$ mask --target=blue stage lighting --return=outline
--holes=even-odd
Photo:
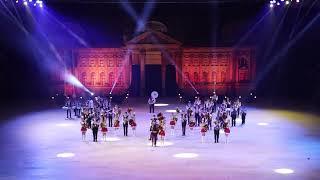
[[[29,2],[25,1],[22,3],[26,6],[29,4],[27,3]]]

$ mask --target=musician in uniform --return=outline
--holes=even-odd
[[[245,124],[246,116],[247,114],[245,110],[243,110],[241,114],[242,124],[243,126]]]
[[[181,120],[182,124],[182,136],[185,136],[187,121],[187,114],[185,114],[183,115],[182,116]]]
[[[159,125],[155,122],[157,121],[152,121],[150,129],[150,135],[152,143],[153,144],[151,145],[156,147],[157,138],[159,131]]]
[[[67,110],[67,119],[71,119],[71,112],[72,106],[71,101],[68,96],[66,102],[65,106]]]
[[[99,125],[96,119],[95,121],[94,119],[92,127],[93,137],[93,142],[97,142],[98,133],[99,127]]]
[[[154,113],[154,106],[156,102],[156,99],[152,97],[151,96],[148,100],[149,108],[150,112],[149,110],[150,113]]]
[[[109,127],[112,127],[113,114],[113,110],[112,109],[108,109],[110,110],[107,110],[108,120]]]
[[[201,108],[200,110],[200,105],[195,105],[194,109],[195,111],[195,117],[196,125],[199,126],[200,126],[200,120],[201,122],[200,117],[200,112]]]
[[[129,116],[128,112],[124,112],[126,113],[123,115],[123,124],[124,136],[128,136],[128,126],[129,118],[128,120]]]
[[[237,110],[236,109],[232,109],[234,110],[231,112],[231,120],[232,124],[231,122],[232,126],[231,124],[232,127],[236,126]]]

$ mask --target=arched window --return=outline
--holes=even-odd
[[[221,72],[221,81],[222,83],[226,82],[226,72],[222,71],[224,72]]]
[[[114,80],[114,74],[115,73],[111,72],[110,71],[109,76],[108,82],[110,86],[112,86],[114,82],[115,78]]]
[[[194,72],[194,82],[199,82],[199,76],[197,72]]]
[[[116,83],[120,86],[123,85],[123,73],[121,72],[119,76],[118,82]]]
[[[105,74],[106,73],[102,72],[100,74],[100,85],[102,85],[102,86],[106,84],[106,79]]]
[[[203,82],[207,83],[208,81],[208,73],[207,72],[203,72],[202,75],[202,82]]]
[[[81,75],[81,82],[84,84],[88,83],[87,82],[87,76],[86,72],[82,72]]]
[[[214,72],[212,72],[212,80],[213,82],[217,82],[217,74],[214,70]]]
[[[96,76],[95,72],[92,72],[91,75],[91,85],[95,85],[96,77]]]

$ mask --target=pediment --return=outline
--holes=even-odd
[[[141,34],[126,42],[126,45],[137,44],[172,44],[181,45],[182,43],[161,32],[157,31],[148,31]]]

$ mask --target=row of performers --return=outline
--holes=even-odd
[[[192,112],[197,113],[204,112],[213,113],[219,110],[223,111],[227,111],[229,113],[233,110],[235,109],[239,117],[241,105],[240,99],[236,99],[235,101],[231,101],[227,96],[225,99],[224,98],[221,104],[218,104],[218,96],[214,96],[209,99],[208,99],[202,102],[199,97],[192,104],[191,101],[189,101],[186,106],[186,110],[190,115]]]
[[[106,119],[106,118],[102,113],[100,118],[96,118],[91,112],[87,112],[89,113],[84,113],[84,114],[80,123],[81,124],[82,140],[86,140],[86,135],[87,129],[92,129],[93,135],[93,141],[97,142],[97,135],[100,127],[103,136],[103,140],[106,141],[106,135],[108,131]],[[133,112],[132,108],[129,108],[123,115],[123,119],[122,123],[124,136],[128,136],[128,127],[130,124],[134,137],[135,135],[135,131],[137,126],[135,113]],[[114,133],[117,134],[117,132],[120,128],[120,116],[121,112],[119,111],[115,114],[113,126],[114,130],[115,130]],[[110,120],[109,122],[109,127],[113,127],[110,125]]]
[[[91,98],[87,100],[81,99],[73,99],[67,98],[65,104],[63,108],[64,109],[67,111],[67,119],[71,119],[72,117],[72,109],[74,112],[74,116],[80,118],[81,114],[81,111],[82,113],[84,109],[87,109],[91,111],[92,112],[98,109],[101,110],[110,110],[111,108],[111,99],[108,100],[107,98],[96,97],[94,98],[95,99]]]
[[[152,142],[152,146],[157,146],[158,135],[160,136],[160,140],[163,145],[164,143],[164,139],[166,134],[165,129],[166,125],[165,119],[162,113],[159,113],[156,118],[155,116],[151,119],[150,132],[150,139]],[[230,122],[228,118],[227,113],[223,113],[222,119],[216,120],[214,122],[214,128],[213,126],[215,143],[219,143],[219,138],[220,130],[223,129],[226,139],[225,138],[225,143],[229,142],[228,141],[228,137],[231,131],[230,130]],[[201,137],[201,141],[204,142],[204,138],[209,129],[208,121],[204,120],[203,118],[200,127]],[[182,136],[186,135],[187,118],[187,114],[185,113],[181,113],[181,118]],[[172,118],[169,123],[171,128],[171,135],[174,135],[175,129],[175,127],[177,124],[178,119],[175,114],[172,114]],[[190,120],[188,123],[190,129],[192,134],[196,124],[195,121]]]

